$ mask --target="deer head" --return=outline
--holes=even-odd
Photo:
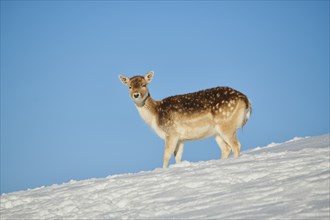
[[[135,76],[131,78],[129,78],[123,75],[119,75],[119,78],[124,85],[128,86],[129,90],[130,96],[133,101],[137,106],[141,107],[144,105],[145,101],[149,95],[148,85],[151,81],[153,79],[154,73],[155,72],[151,71],[144,76]]]

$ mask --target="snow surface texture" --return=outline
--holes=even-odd
[[[177,165],[172,165],[168,170],[158,169],[153,171],[111,176],[103,179],[92,179],[81,181],[72,181],[64,184],[5,194],[1,196],[1,219],[44,219],[55,218],[67,219],[71,218],[86,219],[226,219],[329,219],[329,135],[319,136],[320,137],[299,138],[280,144],[273,143],[265,147],[243,152],[239,158],[233,159],[221,160],[191,163],[185,161]]]

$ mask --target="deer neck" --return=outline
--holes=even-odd
[[[152,127],[153,128],[155,128],[156,124],[156,120],[157,116],[156,111],[157,102],[156,101],[152,99],[150,95],[148,95],[143,104],[139,105],[136,104],[136,107],[140,115],[146,123]]]

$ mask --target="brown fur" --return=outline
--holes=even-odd
[[[163,167],[167,167],[172,153],[174,153],[177,164],[181,160],[183,148],[183,142],[191,140],[201,139],[214,136],[222,151],[222,158],[227,158],[232,149],[235,158],[240,154],[240,144],[236,136],[236,130],[245,125],[251,113],[251,105],[247,97],[240,92],[228,87],[217,87],[183,95],[172,96],[159,101],[153,100],[150,95],[147,86],[153,78],[153,72],[149,72],[146,76],[137,76],[130,78],[124,76],[120,76],[121,81],[129,87],[130,95],[136,106],[141,116],[156,132],[165,142],[164,162]]]

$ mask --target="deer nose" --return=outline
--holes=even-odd
[[[138,93],[134,93],[133,96],[135,98],[137,98],[141,95]]]

